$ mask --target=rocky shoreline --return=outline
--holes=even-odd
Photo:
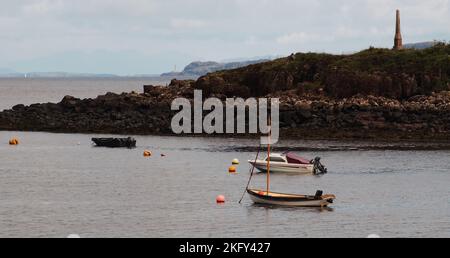
[[[349,98],[336,99],[319,93],[300,93],[294,90],[271,93],[268,97],[280,97],[280,121],[282,138],[315,139],[350,139],[373,140],[427,140],[446,141],[450,140],[450,91],[444,91],[427,96],[417,95],[405,100],[401,100],[378,96],[365,96],[359,95]],[[196,85],[196,81],[181,81],[173,80],[168,87],[144,86],[144,93],[126,93],[120,94],[108,93],[93,99],[78,99],[67,95],[60,103],[33,104],[29,106],[17,105],[10,110],[0,111],[0,130],[19,131],[38,131],[68,133],[136,134],[137,135],[173,135],[171,128],[171,119],[176,112],[170,109],[172,100],[178,97],[192,99]],[[223,100],[225,96],[212,95]]]

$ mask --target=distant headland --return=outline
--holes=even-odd
[[[180,72],[173,71],[161,74],[141,74],[125,75],[107,74],[85,73],[55,72],[34,72],[24,73],[5,68],[0,68],[0,78],[143,78],[174,79],[195,79],[208,73],[217,71],[234,69],[272,60],[274,58],[265,58],[259,59],[242,61],[226,62],[204,61],[196,61],[189,64]]]

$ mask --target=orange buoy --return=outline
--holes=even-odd
[[[237,172],[237,168],[235,166],[231,166],[230,168],[229,166],[229,173],[236,173]]]
[[[147,150],[145,150],[143,154],[145,158],[146,157],[151,157],[152,156],[152,152]]]
[[[216,201],[218,204],[222,204],[225,203],[225,196],[221,195],[219,195],[218,197],[217,195]]]
[[[10,145],[19,145],[19,142],[17,138],[12,138],[9,142]]]

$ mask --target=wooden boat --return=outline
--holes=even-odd
[[[308,160],[298,156],[296,154],[289,152],[281,154],[272,154],[264,159],[262,160],[249,160],[248,162],[259,170],[263,172],[267,172],[267,162],[270,158],[271,173],[283,173],[306,174],[312,174],[316,175],[323,174],[327,173],[327,169],[321,164],[319,156],[313,160]]]
[[[126,138],[92,138],[92,140],[96,145],[100,147],[119,148],[135,148],[136,146],[136,140],[133,138],[130,137]]]
[[[258,204],[273,205],[283,206],[304,207],[326,207],[332,203],[336,197],[333,195],[323,195],[321,191],[317,191],[316,195],[312,196],[305,195],[287,194],[263,191],[261,190],[248,189],[247,191],[249,195],[253,202]]]
[[[249,187],[255,166],[252,167],[252,172],[247,185],[246,191],[249,195],[252,201],[257,204],[261,204],[275,206],[304,207],[326,207],[333,203],[336,197],[330,194],[324,195],[322,190],[318,190],[314,196],[303,195],[284,193],[278,193],[270,191],[270,181],[271,163],[271,159],[269,158],[266,161],[266,168],[267,172],[266,181],[266,190],[249,189]],[[269,132],[267,151],[268,152],[267,156],[271,157],[271,127]],[[255,160],[258,160],[259,150]],[[271,126],[270,119],[269,121],[269,126]]]

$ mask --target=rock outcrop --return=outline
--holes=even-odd
[[[15,106],[10,110],[0,112],[0,130],[46,131],[53,132],[84,133],[142,134],[171,134],[170,124],[173,113],[170,107],[172,99],[179,97],[191,98],[193,94],[189,81],[180,81],[174,80],[169,87],[148,87],[146,93],[140,94],[134,92],[121,94],[109,93],[99,96],[95,99],[80,99],[69,96],[64,97],[61,102],[57,103],[36,104],[28,106],[20,105]]]
[[[377,96],[368,96],[358,95],[350,98],[338,99],[331,98],[321,94],[298,94],[297,90],[275,92],[267,96],[280,98],[280,124],[283,137],[292,137],[320,139],[375,139],[379,140],[406,139],[418,140],[425,139],[450,140],[450,92],[445,91],[428,96],[418,95],[406,100],[400,100]],[[60,103],[35,104],[30,106],[18,105],[9,110],[0,113],[0,130],[15,130],[78,133],[148,134],[158,134],[167,135],[172,134],[171,127],[171,119],[176,113],[170,109],[171,101],[177,97],[184,97],[192,100],[194,87],[199,82],[173,80],[169,87],[148,86],[143,94],[133,93],[118,94],[110,93],[100,96],[95,99],[79,99],[69,96],[64,97]]]

